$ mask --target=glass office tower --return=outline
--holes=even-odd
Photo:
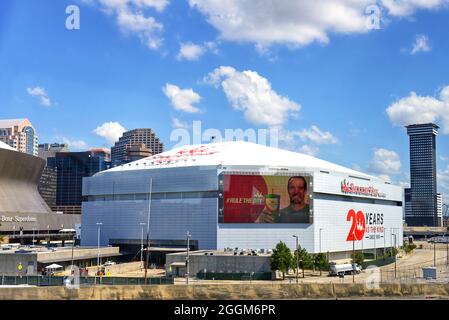
[[[406,223],[410,226],[440,226],[439,220],[437,216],[437,191],[436,168],[436,139],[439,127],[431,123],[426,124],[418,124],[406,126],[410,141],[410,155],[411,201],[411,212],[405,214]]]

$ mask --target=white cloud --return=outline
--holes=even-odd
[[[50,107],[52,103],[45,89],[45,88],[40,87],[36,87],[32,88],[28,87],[27,90],[28,94],[39,99],[41,105],[43,106]]]
[[[377,177],[387,182],[390,182],[391,184],[391,179],[389,175],[385,174],[380,174],[378,175],[377,176]]]
[[[320,130],[317,126],[313,125],[312,125],[310,129],[303,129],[300,133],[299,131],[299,136],[304,140],[309,140],[314,143],[317,144],[334,144],[338,143],[338,139],[333,136],[332,133],[328,132],[324,132]]]
[[[187,129],[191,127],[185,122],[179,119],[175,117],[173,119],[172,117],[172,122],[171,124],[173,128],[178,129]]]
[[[155,49],[159,48],[163,40],[161,34],[163,30],[163,25],[157,21],[154,17],[147,15],[144,11],[151,8],[161,13],[170,2],[167,0],[97,0],[100,4],[104,12],[111,15],[115,15],[117,23],[121,30],[127,34],[134,34],[138,36],[142,43],[151,49]]]
[[[189,42],[190,43],[181,43],[180,50],[177,56],[178,61],[179,60],[183,60],[183,59],[191,61],[198,60],[205,52],[205,48],[202,46]]]
[[[87,143],[85,141],[81,140],[75,140],[64,137],[62,139],[64,143],[68,145],[70,150],[73,151],[85,151],[89,149],[89,147]]]
[[[167,83],[162,89],[164,93],[171,101],[172,106],[177,110],[190,113],[197,113],[201,111],[198,108],[193,105],[199,103],[202,97],[191,89],[192,88],[186,89],[182,89],[175,85]]]
[[[266,52],[266,48],[274,44],[284,44],[291,48],[305,46],[315,42],[328,44],[330,35],[335,34],[341,34],[346,35],[367,33],[374,29],[372,23],[372,6],[376,5],[378,9],[380,22],[388,21],[388,17],[403,17],[412,15],[419,10],[438,9],[449,2],[449,0],[318,0],[311,1],[275,0],[189,0],[190,6],[198,10],[214,28],[218,30],[221,39],[228,41],[254,43],[259,52]]]
[[[448,161],[449,159],[447,156],[440,155],[439,157],[441,161]]]
[[[331,0],[297,1],[286,0],[282,1],[262,0],[257,1],[249,0],[230,0],[226,1],[216,0],[189,0],[190,6],[196,8],[206,17],[207,21],[219,31],[222,39],[230,41],[255,43],[260,50],[274,43],[279,43],[297,46],[303,46],[315,42],[327,43],[329,39],[328,33],[343,33],[343,34],[368,32],[367,23],[366,8],[376,2],[372,0]]]
[[[245,119],[251,123],[258,125],[266,125],[272,127],[278,127],[283,125],[288,119],[289,115],[294,114],[300,111],[301,106],[285,97],[281,96],[271,88],[271,84],[267,79],[259,75],[257,72],[248,70],[240,72],[229,66],[221,66],[210,73],[205,79],[205,81],[216,86],[221,85],[228,100],[233,108],[244,112]]]
[[[311,145],[304,145],[300,147],[298,151],[301,153],[303,153],[312,156],[316,156],[318,153],[319,152],[319,148],[315,146]]]
[[[427,52],[431,51],[431,48],[428,42],[429,42],[429,40],[427,36],[422,34],[418,35],[417,35],[415,39],[415,44],[414,42],[413,47],[410,53],[413,55],[420,52]]]
[[[448,4],[449,1],[445,0],[382,0],[382,4],[387,10],[390,15],[395,16],[403,17],[405,16],[409,16],[415,13],[416,11],[424,9],[425,10],[438,9],[443,6]]]
[[[400,174],[401,164],[400,157],[396,152],[380,148],[374,150],[374,154],[373,159],[370,165],[370,169],[375,173],[379,175]],[[390,181],[390,179],[387,180]]]
[[[195,44],[191,42],[186,43],[181,43],[179,52],[177,56],[177,60],[184,60],[193,61],[197,60],[208,51],[218,55],[218,46],[216,42],[205,42],[202,44]]]
[[[444,135],[445,134],[449,134],[449,86],[447,86],[441,90],[438,98],[427,96],[420,96],[413,92],[412,91],[408,97],[402,98],[390,105],[386,110],[390,120],[393,124],[402,126],[414,124],[431,123],[441,122]]]
[[[92,131],[99,136],[105,138],[106,141],[111,145],[113,145],[122,135],[126,130],[124,127],[117,122],[108,122],[104,123]]]

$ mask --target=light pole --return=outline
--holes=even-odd
[[[436,238],[437,237],[433,236],[434,250],[434,267],[436,267]]]
[[[186,265],[186,271],[187,273],[186,282],[187,286],[189,284],[190,268],[189,254],[190,244],[190,239],[191,235],[188,230],[187,233],[187,248]]]
[[[394,235],[394,245],[393,249],[395,264],[395,270],[394,275],[396,279],[397,276],[397,255],[395,251],[396,250],[397,238],[396,234],[392,234],[393,237]]]
[[[97,235],[97,274],[99,274],[100,269],[100,231],[102,223],[100,222],[99,222],[95,224],[98,226]]]
[[[141,229],[141,242],[140,257],[140,261],[143,266],[143,235],[144,227],[146,224],[144,223],[140,223]]]
[[[355,263],[356,263],[355,256],[355,235],[353,232],[353,262],[352,266],[353,270],[352,274],[353,276],[353,283],[355,283],[355,270],[356,272]]]
[[[319,253],[323,252],[322,251],[321,245],[321,241],[322,237],[321,236],[322,228],[320,228],[319,231]]]
[[[299,265],[299,236],[297,235],[293,235],[293,236],[296,240],[296,272],[296,282],[298,285],[298,281]]]
[[[71,273],[73,276],[74,272],[74,252],[75,238],[76,234],[77,233],[73,234],[72,241],[72,248],[71,257],[72,255],[71,260]]]
[[[446,235],[446,240],[445,238],[446,242],[447,256],[447,266],[449,266],[449,238],[447,233]]]
[[[150,182],[149,199],[148,209],[147,224],[147,245],[146,254],[145,273],[145,284],[147,284],[147,271],[149,263],[149,259],[150,241],[150,219],[151,209],[152,189],[152,178],[150,178]]]

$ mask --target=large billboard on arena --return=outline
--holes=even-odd
[[[219,223],[300,223],[311,224],[313,215],[312,188],[312,176],[309,174],[302,174],[286,176],[272,175],[248,175],[226,174],[220,176],[221,191],[219,219]]]

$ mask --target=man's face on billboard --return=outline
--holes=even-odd
[[[305,181],[299,178],[295,178],[290,180],[288,187],[288,191],[290,199],[291,204],[300,204],[304,203],[304,200],[306,192],[306,188]]]

